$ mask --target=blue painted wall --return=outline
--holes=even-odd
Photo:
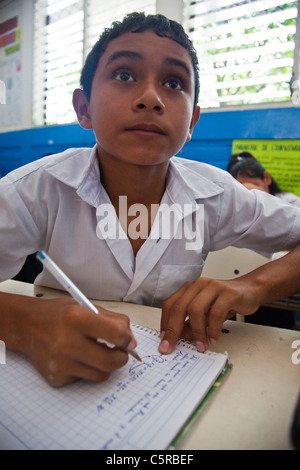
[[[300,107],[293,108],[282,108],[254,110],[210,112],[202,113],[199,122],[196,127],[191,141],[187,143],[178,155],[188,158],[209,163],[218,167],[225,169],[231,153],[233,139],[300,139]],[[12,170],[29,162],[48,154],[60,152],[71,147],[92,147],[95,141],[93,132],[84,130],[77,124],[51,126],[10,132],[6,133],[0,133],[0,175],[3,176]]]

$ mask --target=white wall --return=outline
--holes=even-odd
[[[18,23],[17,27],[21,29],[21,38],[20,42],[21,48],[19,52],[15,52],[7,56],[5,53],[5,47],[0,48],[0,80],[4,81],[6,88],[6,104],[0,104],[0,128],[1,132],[31,127],[32,123],[31,113],[32,105],[32,68],[33,54],[32,50],[33,26],[33,0],[2,0],[0,3],[0,24],[16,16],[18,17]]]
[[[183,19],[183,0],[157,0],[156,3],[156,12],[164,15],[171,19],[181,23]]]

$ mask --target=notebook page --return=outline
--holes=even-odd
[[[193,345],[181,341],[171,355],[161,355],[158,351],[159,337],[157,332],[135,325],[131,326],[138,343],[137,350],[142,359],[142,364],[130,356],[126,366],[112,374],[108,381],[98,384],[83,381],[58,389],[51,388],[23,356],[8,351],[6,365],[0,365],[0,425],[18,441],[29,449],[163,449],[168,447],[187,419],[204,397],[226,364],[227,355],[212,353],[199,354]]]

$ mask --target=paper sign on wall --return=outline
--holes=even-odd
[[[21,50],[22,42],[22,29],[20,26],[20,15],[16,15],[0,23],[0,75],[1,87],[4,85],[5,90],[1,92],[0,103],[0,128],[19,125],[22,121],[22,61],[22,54]]]
[[[269,172],[280,187],[282,191],[288,191],[300,196],[300,140],[233,140],[232,153],[236,154],[245,151],[250,152],[265,168]]]

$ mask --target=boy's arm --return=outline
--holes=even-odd
[[[254,313],[262,305],[291,295],[300,292],[300,244],[295,249],[280,259],[268,263],[244,276],[231,280],[224,281],[201,278],[186,283],[176,292],[164,302],[162,310],[161,329],[162,341],[159,348],[162,353],[168,353],[172,351],[179,337],[189,340],[194,339],[198,350],[202,352],[209,347],[209,343],[214,344],[219,340],[223,323],[227,319],[231,317],[236,313],[247,315]]]
[[[104,309],[98,308],[102,315],[97,315],[89,309],[80,306],[71,299],[62,298],[58,299],[46,300],[11,294],[0,293],[0,303],[1,307],[0,320],[0,339],[4,341],[8,349],[19,351],[27,355],[33,364],[49,383],[55,386],[60,386],[82,378],[95,381],[103,381],[107,379],[112,371],[123,366],[129,360],[127,351],[136,347],[136,342],[131,332],[129,320],[127,316],[109,312]],[[111,349],[97,341],[98,337],[112,344],[117,348]]]

